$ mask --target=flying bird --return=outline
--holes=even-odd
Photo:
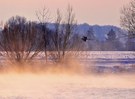
[[[86,42],[88,40],[92,40],[90,39],[85,36],[84,35],[81,39]]]

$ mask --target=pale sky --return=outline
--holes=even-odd
[[[18,15],[23,16],[30,20],[37,20],[36,13],[35,15],[36,10],[42,9],[44,5],[48,8],[52,17],[52,21],[55,16],[54,12],[55,13],[57,8],[61,9],[64,14],[65,10],[66,9],[68,4],[72,5],[73,8],[76,15],[77,22],[80,23],[87,23],[91,25],[97,24],[100,25],[114,25],[119,26],[120,11],[121,7],[131,1],[129,0],[0,0],[0,21],[4,21],[4,22],[12,16]]]

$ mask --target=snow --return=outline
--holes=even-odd
[[[135,97],[135,84],[134,82],[135,80],[127,80],[130,79],[135,76],[130,77],[126,76],[116,77],[118,76],[107,76],[103,77],[95,76],[77,76],[73,75],[69,76],[65,75],[38,75],[28,74],[22,75],[24,74],[18,75],[11,74],[9,75],[1,75],[0,78],[0,85],[1,83],[0,92],[0,99],[134,99]]]

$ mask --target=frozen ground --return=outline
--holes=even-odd
[[[10,73],[6,74],[0,74],[0,99],[135,99],[135,74],[126,72],[126,74],[115,74],[115,71],[114,73],[98,74],[92,74],[90,73],[86,75],[87,74],[35,74],[31,74],[27,73],[23,74]],[[89,67],[93,66],[97,69],[102,71],[106,71],[110,70],[114,71],[122,68],[118,68],[120,67],[124,68],[129,67],[125,70],[132,70],[135,68],[131,68],[134,64],[134,58],[135,60],[134,52],[82,52],[84,53],[79,53],[79,57],[78,55],[77,57],[84,66]]]

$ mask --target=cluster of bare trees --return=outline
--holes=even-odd
[[[52,30],[51,31],[48,27],[48,18],[49,20],[48,11],[46,8],[42,9],[44,11],[38,11],[36,14],[39,21],[38,23],[34,22],[27,21],[26,18],[18,16],[13,17],[9,19],[7,23],[5,25],[3,30],[0,35],[0,44],[1,54],[13,62],[22,63],[31,61],[31,60],[41,52],[44,52],[46,62],[48,59],[48,53],[49,55],[49,56],[53,57],[54,61],[60,61],[65,58],[66,53],[72,49],[72,45],[70,41],[70,40],[72,37],[72,35],[75,31],[76,22],[75,19],[75,15],[71,6],[68,6],[67,12],[66,13],[65,18],[63,18],[61,13],[60,10],[57,10],[57,14],[55,22],[54,29]]]
[[[54,61],[59,62],[63,60],[66,54],[67,53],[73,49],[73,43],[71,43],[71,39],[73,35],[75,32],[75,28],[76,24],[75,15],[73,11],[73,9],[69,4],[65,15],[64,16],[63,18],[61,12],[58,8],[57,11],[54,23],[54,29],[50,31],[49,35],[47,31],[48,29],[47,30],[48,18],[49,20],[47,13],[48,15],[48,9],[44,8],[43,11],[41,11],[37,12],[37,15],[38,19],[42,25],[43,34],[44,34],[45,47],[44,52],[45,52],[46,60],[47,61],[48,57],[47,59],[48,53]],[[48,45],[48,40],[47,40],[49,37],[49,43]]]
[[[71,6],[68,6],[67,12],[65,16],[65,18],[66,19],[62,20],[62,16],[60,10],[57,10],[57,15],[55,23],[55,27],[54,32],[52,35],[52,39],[54,46],[54,48],[56,52],[55,54],[58,60],[59,61],[60,61],[64,58],[67,51],[72,50],[71,45],[71,41],[70,43],[71,37],[75,31],[75,24],[76,26],[75,16],[73,12],[73,10]]]
[[[37,25],[32,22],[27,22],[25,18],[23,17],[17,16],[9,19],[4,28],[1,34],[0,35],[0,44],[1,54],[10,60],[14,62],[22,63],[30,60],[34,58],[43,48],[43,41],[41,33],[40,35],[40,31],[37,27]]]

